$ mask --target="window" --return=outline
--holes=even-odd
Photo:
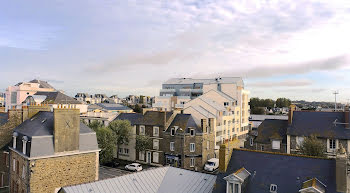
[[[190,167],[194,167],[195,165],[195,158],[190,158]]]
[[[9,165],[9,160],[8,159],[9,157],[7,152],[4,152],[4,163],[6,163],[6,167],[10,166]]]
[[[171,128],[171,136],[174,136],[175,134],[175,128]]]
[[[124,154],[129,154],[129,149],[125,148],[124,149]]]
[[[270,192],[272,193],[276,193],[277,191],[277,185],[275,184],[271,184],[270,187]]]
[[[297,147],[298,149],[301,145],[302,147],[302,145],[304,141],[304,137],[298,137],[297,135],[296,139]]]
[[[159,127],[153,127],[153,136],[159,136]]]
[[[278,140],[272,140],[272,149],[274,149],[279,150],[280,148],[280,141]]]
[[[144,160],[144,156],[145,158],[144,154],[143,150],[142,152],[141,150],[139,153],[139,160],[145,161]]]
[[[19,175],[19,161],[17,159],[16,164],[16,174]]]
[[[211,142],[207,141],[207,149],[211,148],[210,147],[210,143]]]
[[[11,92],[11,104],[16,104],[17,102],[17,92]]]
[[[234,193],[239,193],[239,184],[235,184],[234,189]]]
[[[22,179],[25,179],[26,175],[26,169],[25,165],[23,165],[22,170]]]
[[[174,142],[170,142],[170,151],[174,151],[175,149]]]
[[[145,135],[145,126],[141,125],[140,128],[140,135]]]
[[[190,152],[195,152],[195,143],[190,143]]]
[[[336,148],[336,140],[334,139],[329,139],[329,147],[331,150],[335,150]]]
[[[226,121],[225,119],[223,125],[226,125]]]
[[[153,141],[153,149],[154,149],[158,150],[159,148],[159,140],[155,139]]]
[[[119,154],[123,154],[123,148],[119,148]]]
[[[13,170],[15,173],[16,169],[16,161],[13,157]]]
[[[193,136],[195,135],[195,130],[194,129],[190,129],[190,135]]]
[[[224,106],[227,107],[225,106],[229,106],[229,102],[224,102]]]
[[[261,151],[264,151],[264,145],[261,145]]]
[[[154,163],[158,163],[159,161],[159,153],[157,152],[153,152],[153,161]]]
[[[253,146],[253,138],[250,138],[250,146]]]

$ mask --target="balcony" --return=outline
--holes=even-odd
[[[175,108],[182,109],[184,108],[184,104],[175,104]]]

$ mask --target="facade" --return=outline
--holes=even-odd
[[[175,193],[194,192],[211,193],[216,179],[215,175],[200,173],[172,167],[160,167],[147,170],[110,179],[91,183],[74,186],[64,187],[60,190],[60,193],[86,193],[88,189],[90,192],[117,193],[166,193],[170,192]]]
[[[121,104],[111,103],[96,103],[88,106],[88,111],[91,112],[100,112],[117,113],[130,113],[134,111],[130,108],[126,106]]]
[[[34,94],[39,91],[46,92],[54,92],[57,90],[51,86],[51,85],[44,81],[38,80],[31,80],[33,81],[25,82],[21,82],[13,86],[9,86],[6,90],[6,111],[9,109],[16,108],[20,108],[20,105],[21,107],[23,101],[29,96]]]
[[[0,164],[0,190],[8,188],[9,184],[8,180],[9,178],[9,160],[10,162],[9,155],[9,151],[7,147],[3,147],[3,145],[1,145],[2,141],[6,140],[6,135],[2,134],[4,133],[4,125],[7,123],[8,119],[8,113],[0,113],[0,161],[1,159]]]
[[[98,180],[99,156],[99,151],[95,132],[79,121],[79,109],[67,108],[60,106],[50,113],[50,108],[44,109],[49,111],[40,111],[32,115],[29,113],[28,119],[14,129],[12,142],[9,147],[10,151],[10,193],[23,192],[57,192],[61,187],[78,184],[92,182]],[[37,106],[37,110],[43,110],[44,106]]]
[[[256,130],[252,130],[250,131],[246,141],[245,140],[244,147],[247,149],[265,151],[274,152],[287,153],[287,136],[286,134],[288,126],[288,120],[269,119],[265,119],[259,126]]]
[[[220,150],[220,160],[225,158],[225,156],[229,156],[229,161],[226,168],[220,166],[220,172],[217,176],[216,184],[213,192],[216,193],[274,193],[278,192],[289,193],[294,193],[298,192],[305,193],[315,192],[320,193],[345,193],[350,191],[348,183],[349,179],[348,168],[348,159],[345,150],[339,152],[336,159],[328,159],[304,156],[256,151],[238,149],[234,149],[231,155],[228,155],[224,150],[222,155]]]
[[[110,102],[110,101],[114,103],[121,103],[120,97],[119,99],[117,95],[110,96],[112,97],[107,97],[107,95],[103,94],[98,94],[90,95],[87,93],[77,93],[74,98],[79,101],[83,102],[85,104],[89,104],[102,103],[107,101]]]
[[[214,150],[214,119],[203,119],[197,122],[195,120],[190,114],[177,114],[176,116],[168,128],[164,131],[163,138],[161,143],[164,147],[165,157],[165,164],[170,165],[174,167],[180,167],[186,169],[198,171],[202,171],[206,161],[210,159],[215,157]],[[211,121],[211,124],[208,123]]]
[[[341,146],[344,147],[347,152],[350,152],[350,126],[349,122],[350,118],[349,113],[349,109],[347,106],[344,111],[331,112],[313,111],[296,111],[296,107],[292,104],[289,116],[289,126],[287,130],[287,153],[299,153],[299,148],[302,144],[305,138],[314,135],[323,143],[326,150],[326,154],[330,157],[334,157],[337,151]]]

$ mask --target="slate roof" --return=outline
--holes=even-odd
[[[66,187],[60,189],[65,193],[77,193],[96,192],[111,193],[128,193],[126,192],[139,193],[192,193],[196,192],[205,193],[211,193],[216,179],[215,175],[206,174],[172,167],[158,167],[160,168],[148,169],[148,170],[130,174],[114,178],[90,183]]]
[[[179,126],[179,128],[186,129],[190,127],[196,129],[196,133],[197,132],[201,133],[202,131],[201,127],[198,125],[197,124],[191,115],[192,114],[177,114],[174,119],[170,125],[168,129],[168,132],[170,132],[169,128],[176,126]]]
[[[121,113],[116,117],[115,121],[116,119],[123,120],[129,120],[132,125],[138,125],[143,124],[143,115],[139,113]]]
[[[234,149],[226,171],[225,173],[219,173],[217,176],[216,185],[213,192],[218,193],[226,192],[226,182],[223,178],[230,175],[243,167],[252,174],[245,180],[248,180],[245,186],[241,191],[245,193],[270,193],[269,189],[271,184],[276,184],[278,187],[278,192],[289,193],[296,193],[301,189],[304,182],[314,177],[318,179],[327,186],[325,191],[331,193],[336,193],[335,166],[335,159],[324,159],[301,157],[302,156],[285,155],[263,152],[250,151],[237,149]]]
[[[40,80],[35,79],[28,82],[31,83],[39,83],[40,84],[39,88],[49,88],[53,89],[55,88],[51,86],[48,82]]]
[[[346,129],[344,124],[333,124],[337,120],[338,123],[344,123],[345,121],[344,112],[327,112],[305,111],[295,111],[293,114],[292,125],[288,128],[287,133],[288,135],[301,136],[306,136],[315,135],[319,137],[327,138],[346,139],[350,139],[350,129]]]
[[[43,156],[54,155],[54,142],[53,138],[54,122],[54,117],[53,112],[45,112],[41,111],[32,117],[32,118],[25,121],[13,130],[18,133],[20,139],[24,136],[28,137],[30,142],[27,146],[28,151],[27,152],[27,156],[32,157]],[[80,123],[79,151],[83,151],[98,150],[97,140],[96,137],[96,133],[83,123]],[[19,151],[22,151],[20,147],[22,146],[22,140],[17,140],[17,146]]]
[[[8,113],[0,113],[0,126],[4,124],[8,121]]]
[[[256,142],[265,143],[270,143],[272,138],[275,139],[282,139],[282,143],[285,144],[287,143],[286,138],[286,134],[288,126],[288,120],[267,119],[266,119],[261,123],[257,129],[257,136],[255,140]]]
[[[46,96],[46,99],[42,102],[46,103],[47,102],[49,104],[82,104],[82,102],[78,101],[75,99],[62,93],[58,91],[54,92],[43,92],[39,91],[41,92],[37,92],[33,95],[37,95]]]
[[[102,109],[111,110],[132,110],[132,109],[128,107],[121,104],[111,103],[97,103],[96,105],[100,106]]]

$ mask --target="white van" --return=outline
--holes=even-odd
[[[204,167],[204,170],[211,172],[212,172],[218,168],[219,166],[219,159],[215,158],[212,158],[208,160]]]

